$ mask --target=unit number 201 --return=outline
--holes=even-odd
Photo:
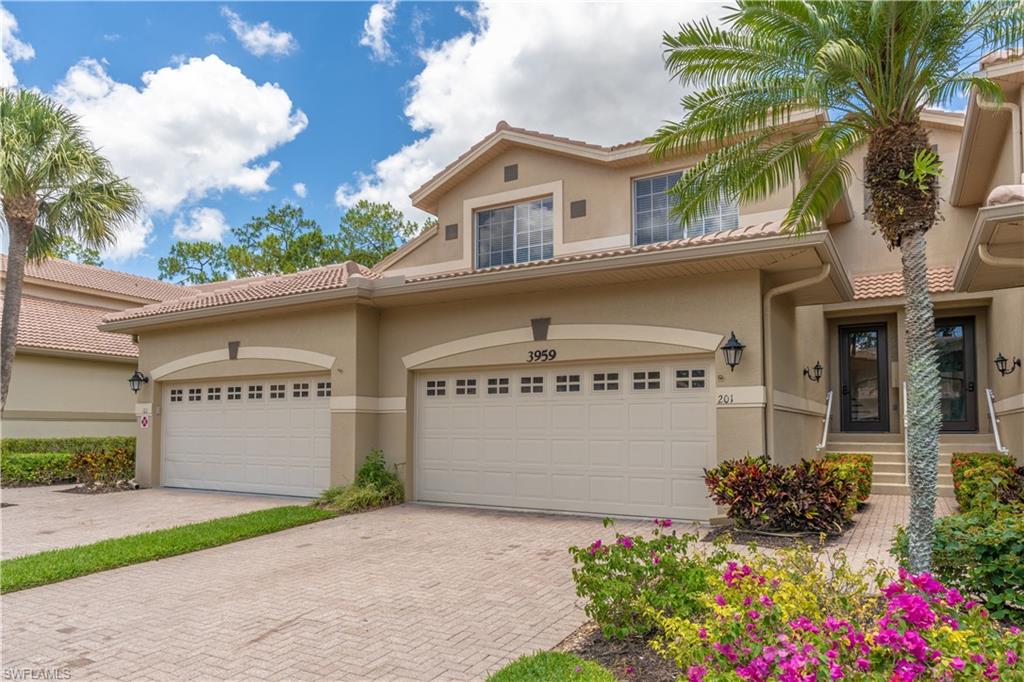
[[[528,362],[532,363],[535,362],[545,362],[554,360],[556,358],[557,354],[556,350],[552,349],[544,349],[540,350],[534,350],[528,351]]]

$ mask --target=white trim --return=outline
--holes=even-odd
[[[1020,393],[998,401],[994,403],[994,408],[997,414],[1001,415],[1013,413],[1020,411],[1024,411],[1024,393]]]
[[[779,410],[795,412],[815,416],[824,416],[826,411],[826,406],[825,404],[814,401],[795,395],[776,390],[773,391],[774,407]]]
[[[765,407],[766,403],[766,386],[750,385],[752,386],[717,386],[716,407],[720,409],[734,408]],[[721,402],[727,398],[731,402]]]
[[[333,367],[335,360],[333,356],[306,350],[282,347],[243,346],[238,349],[238,359],[282,360],[302,363],[328,369]],[[149,377],[154,380],[158,380],[170,374],[181,370],[222,361],[230,361],[228,349],[221,349],[193,354],[169,362],[152,369]]]
[[[658,343],[711,352],[716,350],[724,337],[718,334],[695,330],[647,325],[601,324],[565,324],[549,326],[548,341],[567,340],[608,340]],[[403,363],[407,369],[413,369],[429,362],[465,352],[534,341],[531,327],[524,327],[466,337],[429,347],[404,356]]]
[[[351,396],[331,396],[330,401],[330,412],[335,413],[355,413],[359,412],[374,413],[404,413],[406,409],[406,396],[386,397],[359,396],[353,395]]]

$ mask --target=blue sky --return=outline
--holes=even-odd
[[[230,240],[228,229],[287,200],[300,205],[328,231],[336,230],[342,211],[359,199],[390,202],[418,221],[427,217],[410,206],[407,195],[504,120],[514,125],[603,144],[614,144],[649,135],[666,119],[679,119],[681,90],[663,71],[661,36],[682,22],[722,16],[722,2],[403,2],[380,0],[374,3],[351,2],[5,3],[0,6],[0,84],[37,88],[72,108],[118,172],[128,177],[146,195],[146,211],[103,256],[106,266],[155,277],[158,260],[177,238]]]

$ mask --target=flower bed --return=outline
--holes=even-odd
[[[729,506],[727,514],[739,529],[775,532],[841,533],[852,520],[857,500],[854,480],[832,463],[819,460],[804,460],[794,466],[784,467],[772,463],[765,457],[748,458],[727,461],[712,469],[705,470],[705,481],[710,496],[716,504]]]
[[[871,490],[873,471],[873,457],[868,454],[842,453],[826,453],[823,459],[830,466],[839,470],[840,474],[853,482],[857,505],[862,504],[868,500]]]

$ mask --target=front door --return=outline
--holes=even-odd
[[[942,418],[942,430],[949,432],[977,432],[976,365],[973,318],[941,318],[936,320],[936,341],[939,358],[940,376],[940,398]]]
[[[839,327],[840,351],[841,413],[841,427],[843,431],[874,432],[887,432],[889,428],[888,397],[888,381],[886,326],[882,324],[864,324]]]

